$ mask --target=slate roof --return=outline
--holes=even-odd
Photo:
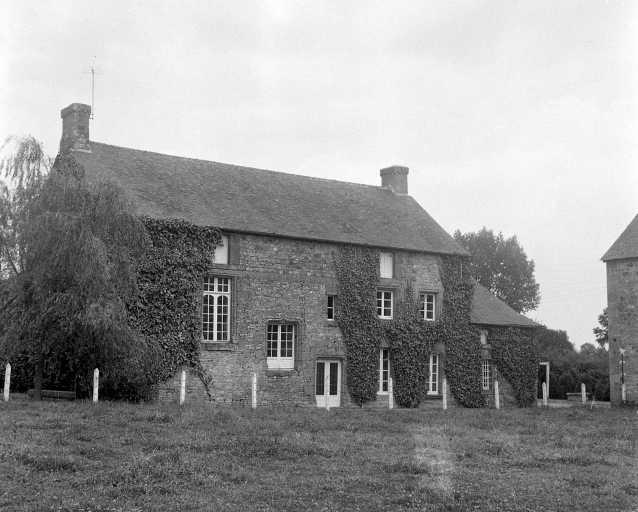
[[[76,151],[74,156],[85,168],[89,178],[110,174],[136,199],[139,213],[158,218],[181,218],[198,225],[214,226],[229,231],[271,235],[445,254],[469,255],[411,196],[396,194],[388,188],[321,179],[136,150],[99,143],[91,141],[92,154]]]
[[[601,259],[605,261],[638,257],[638,215],[635,216],[628,226]]]
[[[541,327],[540,325],[515,311],[495,296],[479,283],[475,281],[474,288],[471,318],[471,323],[483,325],[535,328]]]

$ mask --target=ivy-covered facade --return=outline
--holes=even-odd
[[[250,405],[253,377],[257,375],[258,405],[343,406],[386,407],[392,382],[395,402],[402,407],[440,406],[445,379],[449,403],[479,408],[491,402],[495,378],[500,382],[504,401],[528,406],[534,399],[537,358],[533,336],[535,324],[507,307],[474,282],[469,275],[469,256],[408,194],[408,168],[397,166],[381,169],[381,185],[376,187],[326,180],[151,153],[98,143],[89,140],[89,106],[74,104],[63,111],[65,135],[76,139],[76,157],[90,176],[111,175],[133,195],[149,232],[150,247],[139,263],[139,300],[130,306],[132,321],[148,339],[162,348],[163,360],[157,371],[157,397],[167,400],[177,400],[181,369],[187,370],[187,399]]]

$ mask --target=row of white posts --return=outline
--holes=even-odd
[[[4,392],[3,397],[5,402],[9,401],[9,396],[11,372],[11,366],[8,362],[5,369]],[[93,378],[93,403],[98,403],[99,383],[99,370],[95,368]],[[186,377],[186,370],[181,371],[180,388],[180,397],[179,402],[181,406],[185,403]],[[252,400],[251,405],[254,410],[257,406],[257,375],[255,372],[252,379]],[[326,374],[324,386],[324,392],[326,397],[325,406],[326,410],[330,410],[329,399],[329,374]],[[388,383],[389,405],[389,409],[394,409],[393,386],[393,380],[390,376]],[[447,382],[445,378],[442,381],[442,405],[444,410],[447,409]],[[500,410],[500,405],[499,386],[498,381],[494,381],[495,408]],[[547,406],[548,399],[547,384],[542,382],[543,406]],[[584,405],[587,400],[585,383],[581,384],[581,401]],[[626,401],[626,388],[624,382],[622,385],[622,400]]]
[[[11,365],[7,362],[5,369],[4,391],[3,395],[4,403],[9,401],[10,388],[11,370]],[[94,370],[93,381],[93,396],[92,400],[94,404],[98,402],[99,375],[99,371],[97,368]]]

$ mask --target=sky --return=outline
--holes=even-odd
[[[553,329],[564,329],[575,346],[596,342],[592,332],[607,301],[605,265],[599,260],[638,212],[638,1],[353,1],[137,2],[9,1],[0,3],[0,136],[32,134],[54,157],[61,134],[60,110],[74,102],[94,105],[89,137],[98,142],[225,163],[380,186],[379,169],[395,164],[409,167],[409,192],[447,232],[487,229],[516,237],[535,267],[541,295],[540,307],[527,316]],[[96,73],[93,99],[91,67]]]

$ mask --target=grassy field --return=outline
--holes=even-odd
[[[15,400],[0,404],[0,509],[10,511],[52,510],[74,511],[217,510],[227,511],[402,510],[455,511],[638,511],[638,416],[635,410],[586,409],[472,410],[463,409],[408,411],[367,410],[241,409],[218,406],[147,405],[33,402]]]

